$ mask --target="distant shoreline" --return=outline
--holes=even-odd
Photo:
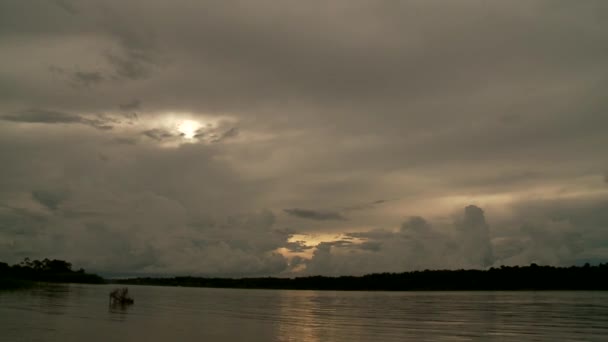
[[[509,291],[595,290],[608,290],[608,263],[595,266],[565,267],[540,266],[536,265],[493,268],[486,270],[430,270],[399,273],[379,273],[360,276],[341,276],[337,277],[315,276],[288,278],[263,277],[251,278],[219,278],[183,276],[177,277],[146,277],[108,280],[111,283],[129,285],[144,285],[219,288],[252,289],[317,290],[354,291]]]
[[[252,289],[317,290],[340,291],[516,291],[593,290],[608,291],[608,263],[592,266],[588,264],[582,266],[560,267],[531,265],[494,268],[487,270],[431,270],[396,273],[378,273],[359,276],[310,276],[290,278],[265,277],[245,278],[229,278],[182,276],[170,277],[146,277],[115,279],[105,279],[95,274],[86,273],[82,268],[76,271],[71,269],[71,264],[65,261],[45,259],[41,261],[25,259],[22,263],[11,266],[0,262],[0,290],[27,288],[34,286],[38,283],[76,283],[99,284],[144,285],[216,288]]]

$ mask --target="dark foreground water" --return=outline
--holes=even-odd
[[[108,306],[108,292],[114,287],[103,285],[56,285],[27,290],[0,293],[0,341],[64,341],[139,341],[150,342],[163,341],[438,341],[608,341],[608,293],[602,292],[339,292],[215,289],[130,286],[130,291],[135,299],[135,305],[125,308]]]

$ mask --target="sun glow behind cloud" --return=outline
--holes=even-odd
[[[198,113],[184,112],[159,112],[151,113],[146,119],[141,119],[138,123],[138,128],[149,141],[156,141],[160,147],[174,148],[184,144],[201,143],[211,143],[219,141],[235,124],[235,120],[231,117],[222,115],[206,115]]]
[[[180,133],[185,139],[193,139],[197,136],[197,132],[202,125],[199,123],[195,121],[191,120],[184,120],[178,125],[177,129]]]

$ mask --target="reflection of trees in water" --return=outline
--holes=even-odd
[[[117,314],[119,315],[114,315],[113,319],[117,319],[121,321],[126,320],[126,316],[129,305],[130,306],[135,302],[129,295],[128,288],[117,288],[113,290],[109,293],[109,314]]]
[[[51,300],[65,300],[71,295],[72,291],[69,284],[58,284],[40,283],[34,290],[32,294]]]
[[[123,288],[117,288],[111,291],[109,295],[109,298],[110,304],[115,303],[119,303],[125,305],[127,305],[134,304],[134,300],[130,297],[128,290],[129,289],[125,287]]]
[[[130,305],[125,304],[116,302],[114,303],[110,303],[108,306],[108,312],[110,315],[110,319],[113,320],[122,321],[126,321]]]
[[[62,315],[66,313],[72,292],[69,284],[51,284],[41,283],[30,291],[25,291],[31,298],[42,311],[47,314],[58,315]]]

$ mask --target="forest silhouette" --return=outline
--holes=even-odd
[[[37,282],[66,283],[84,283],[93,284],[112,283],[138,285],[174,286],[197,287],[257,289],[328,290],[395,291],[423,290],[608,290],[608,263],[593,266],[589,264],[567,267],[541,266],[534,263],[528,266],[503,266],[486,270],[429,270],[398,273],[378,273],[359,276],[308,276],[291,278],[271,277],[230,278],[182,276],[172,277],[145,277],[107,280],[95,274],[86,273],[83,269],[73,270],[71,263],[55,259],[31,260],[27,258],[20,263],[10,266],[6,263],[0,262],[0,289],[24,287]]]
[[[595,266],[590,265],[566,267],[541,266],[534,264],[527,266],[504,266],[487,270],[430,270],[396,273],[379,273],[360,276],[341,276],[337,277],[317,276],[286,278],[265,277],[236,279],[232,278],[181,277],[163,278],[136,278],[116,280],[122,284],[202,287],[259,289],[329,290],[397,291],[418,290],[608,290],[608,263]]]
[[[25,258],[21,263],[11,266],[5,262],[0,262],[0,289],[5,288],[16,288],[29,286],[36,282],[65,283],[81,283],[98,284],[106,282],[103,278],[94,274],[86,273],[84,269],[72,270],[72,264],[62,260],[54,259],[32,260]]]

